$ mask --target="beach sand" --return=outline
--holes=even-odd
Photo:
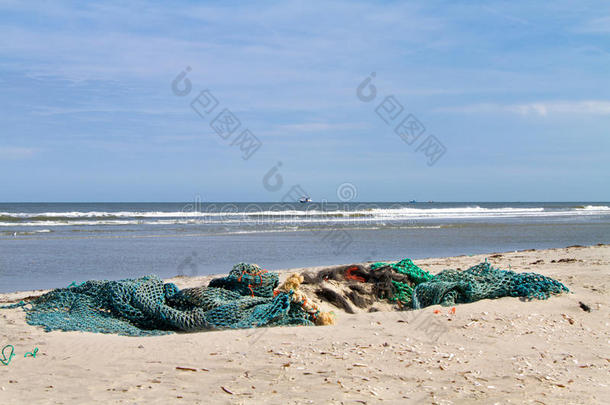
[[[16,354],[9,366],[0,365],[0,404],[45,403],[160,403],[279,404],[474,403],[586,403],[607,403],[610,399],[610,329],[609,325],[610,245],[604,245],[417,260],[417,265],[433,273],[449,268],[465,269],[487,258],[495,266],[520,272],[537,272],[557,279],[567,285],[573,292],[541,301],[525,301],[514,298],[487,300],[457,306],[453,315],[450,308],[435,306],[416,311],[387,312],[391,305],[377,305],[379,312],[348,314],[326,304],[321,305],[337,314],[336,325],[319,327],[286,327],[176,334],[157,337],[133,337],[75,332],[45,332],[40,328],[26,325],[23,309],[0,310],[0,345],[13,344]],[[180,278],[170,279],[180,287],[201,285],[211,277]],[[0,301],[5,303],[41,293],[32,291],[0,295]],[[23,357],[35,347],[40,348],[36,358]],[[591,312],[583,311],[579,301],[589,305]]]

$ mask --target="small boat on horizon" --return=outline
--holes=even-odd
[[[304,196],[299,199],[300,204],[301,203],[307,203],[311,202],[311,198],[309,197]]]

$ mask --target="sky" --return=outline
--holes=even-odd
[[[41,201],[280,201],[293,194],[307,194],[315,201],[337,201],[346,189],[353,201],[610,201],[610,1],[386,1],[170,2],[0,1],[0,202]]]

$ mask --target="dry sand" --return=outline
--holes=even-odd
[[[454,314],[447,308],[436,306],[417,311],[345,314],[337,310],[337,325],[323,327],[289,327],[207,332],[140,338],[76,332],[46,332],[25,323],[23,309],[0,310],[0,345],[13,344],[17,354],[8,367],[0,365],[0,404],[49,403],[160,403],[279,404],[474,403],[587,403],[609,403],[610,338],[609,317],[610,245],[418,260],[415,264],[434,273],[446,268],[466,268],[488,258],[494,265],[519,271],[534,271],[560,280],[574,292],[542,301],[525,302],[511,297],[457,306]],[[199,285],[209,277],[171,279],[181,287]],[[24,292],[0,295],[0,301],[6,302],[41,292]],[[35,347],[40,348],[36,358],[22,357]],[[580,308],[579,300],[590,306],[591,313]],[[576,259],[553,263],[560,259]]]

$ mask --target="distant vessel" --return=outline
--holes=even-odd
[[[301,203],[307,203],[311,202],[311,198],[310,197],[306,197],[304,196],[299,199],[300,204]]]
[[[410,200],[409,203],[416,203],[416,200]]]

